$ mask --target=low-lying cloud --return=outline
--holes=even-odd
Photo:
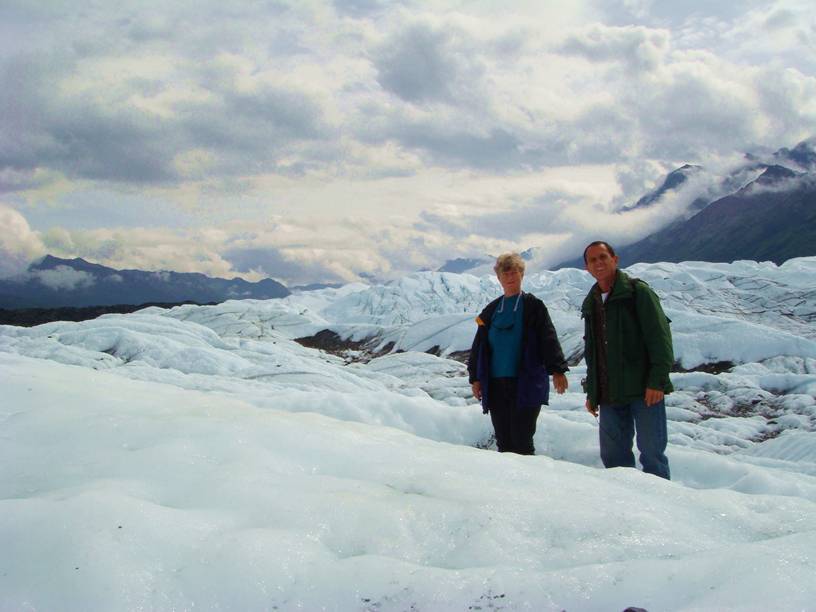
[[[52,269],[38,270],[34,270],[28,273],[28,277],[51,289],[57,291],[69,291],[89,287],[95,284],[97,278],[92,274],[85,271],[75,269],[68,266],[60,265]]]

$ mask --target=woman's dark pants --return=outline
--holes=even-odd
[[[489,410],[499,452],[512,452],[525,455],[531,455],[535,454],[533,439],[536,429],[536,424],[541,408],[537,407],[517,407],[517,378],[491,378],[489,382]]]

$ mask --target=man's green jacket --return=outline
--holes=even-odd
[[[645,282],[632,278],[618,269],[615,282],[604,306],[606,313],[607,368],[608,376],[609,400],[611,404],[622,404],[644,398],[646,387],[670,393],[673,389],[669,376],[674,360],[669,321],[663,311],[658,297]],[[598,389],[595,344],[599,339],[595,338],[593,320],[593,309],[596,303],[592,293],[599,289],[596,283],[582,304],[582,317],[585,323],[585,356],[587,364],[586,392],[592,405],[598,406]]]

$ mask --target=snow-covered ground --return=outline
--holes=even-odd
[[[570,371],[570,393],[556,397],[540,416],[535,458],[490,452],[490,422],[470,397],[464,366],[444,356],[470,348],[476,312],[499,292],[492,277],[419,273],[387,286],[354,285],[291,296],[283,300],[229,302],[218,306],[153,309],[77,323],[53,323],[28,329],[0,326],[0,610],[258,609],[403,610],[621,610],[632,605],[654,610],[808,610],[816,597],[816,258],[802,258],[778,266],[751,262],[636,265],[630,271],[656,288],[671,319],[677,358],[686,372],[672,374],[677,392],[669,396],[671,483],[631,470],[600,470],[596,421],[583,410],[582,362]],[[575,269],[526,277],[524,287],[547,302],[567,354],[580,355],[582,330],[578,308],[591,279]],[[336,356],[303,347],[292,340],[326,329],[376,348],[406,351],[357,362],[355,350]]]

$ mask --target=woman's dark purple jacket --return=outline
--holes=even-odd
[[[543,302],[532,294],[523,293],[523,329],[521,349],[522,355],[518,376],[518,390],[517,403],[518,407],[538,407],[549,402],[549,373],[564,373],[569,370],[547,309]],[[498,298],[487,305],[477,319],[478,328],[472,346],[468,362],[469,382],[481,382],[483,412],[488,413],[490,351],[488,334],[493,314],[502,298]]]

